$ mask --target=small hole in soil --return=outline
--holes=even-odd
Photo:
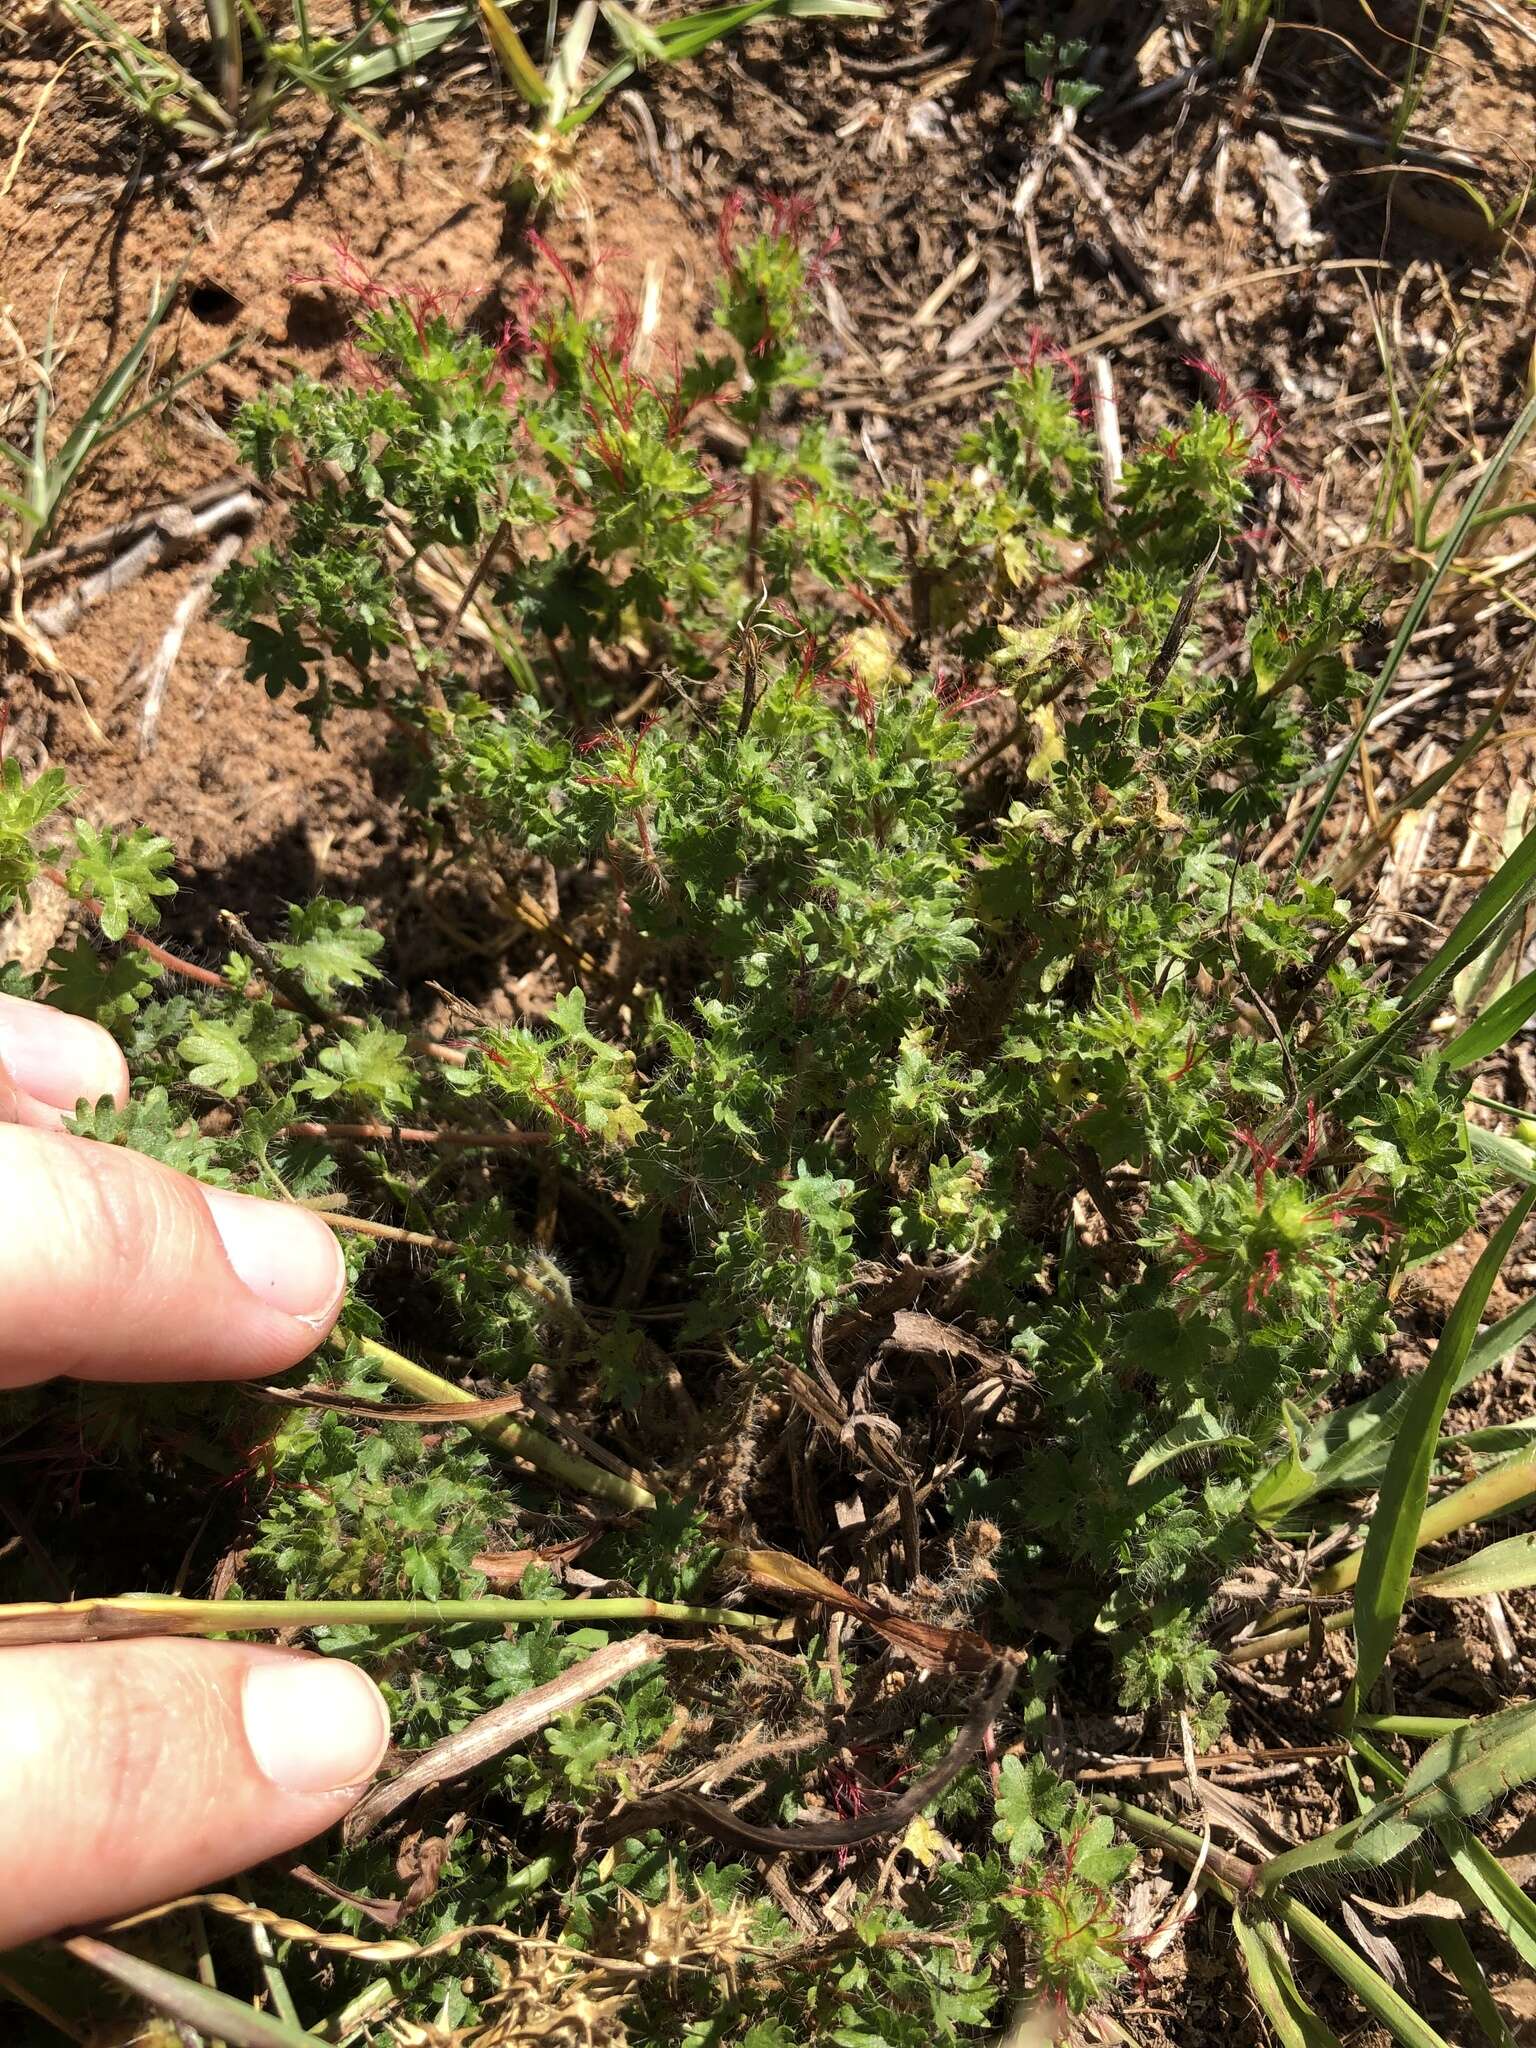
[[[286,338],[290,345],[304,349],[324,349],[333,347],[344,338],[353,322],[355,307],[324,286],[316,289],[298,291],[291,300],[286,325]]]
[[[188,305],[194,317],[203,324],[216,327],[229,325],[237,318],[242,309],[242,302],[224,287],[212,281],[206,281],[193,287],[189,294]]]

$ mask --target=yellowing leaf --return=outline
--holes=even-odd
[[[901,1845],[925,1869],[930,1869],[938,1862],[947,1845],[946,1839],[923,1814],[918,1814],[910,1821]]]
[[[479,0],[481,18],[493,50],[508,80],[530,107],[541,108],[550,104],[551,94],[518,33],[495,0]]]
[[[1046,780],[1054,766],[1065,758],[1066,749],[1053,707],[1047,704],[1028,713],[1028,722],[1036,737],[1036,744],[1028,759],[1026,771],[1030,780],[1038,782]]]

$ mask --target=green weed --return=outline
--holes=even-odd
[[[1133,456],[1107,513],[1075,364],[1040,338],[947,466],[877,497],[804,398],[818,374],[804,331],[825,242],[793,203],[755,220],[734,202],[721,223],[717,345],[669,353],[542,249],[546,279],[484,335],[439,298],[337,264],[360,304],[353,377],[266,393],[240,415],[240,448],[287,511],[283,531],[222,581],[251,679],[325,732],[343,706],[387,719],[429,859],[502,954],[513,904],[531,993],[515,1018],[455,1007],[433,1037],[380,996],[396,933],[326,900],[190,974],[144,937],[171,882],[163,842],[77,830],[72,859],[46,845],[63,778],[0,780],[0,896],[56,874],[125,951],[77,939],[5,986],[98,1014],[123,1038],[137,1078],[130,1108],[82,1104],[79,1131],[332,1216],[357,1278],[336,1352],[309,1369],[312,1406],[233,1432],[204,1392],[90,1400],[79,1440],[155,1471],[168,1501],[191,1442],[245,1492],[240,1593],[376,1672],[412,1749],[573,1666],[620,1616],[745,1622],[588,1701],[481,1774],[391,1969],[395,2019],[475,2043],[566,2038],[749,2048],[978,2040],[1026,1986],[1062,2029],[1125,1982],[1160,1934],[1128,1913],[1126,1832],[1182,1855],[1201,1844],[1155,1814],[1085,1798],[1045,1753],[1048,1701],[1220,1725],[1217,1588],[1333,1487],[1382,1495],[1357,1571],[1358,1711],[1389,1655],[1420,1542],[1446,1399],[1497,1352],[1475,1324],[1524,1210],[1504,1225],[1412,1395],[1366,1401],[1338,1444],[1310,1418],[1387,1344],[1399,1274],[1464,1235],[1508,1162],[1473,1150],[1466,1046],[1426,1052],[1422,1028],[1459,973],[1507,934],[1536,889],[1536,845],[1523,843],[1405,988],[1379,983],[1329,882],[1252,858],[1329,743],[1381,694],[1352,665],[1367,594],[1314,573],[1291,587],[1261,579],[1235,652],[1223,595],[1262,493],[1279,487],[1273,409],[1224,390]],[[1231,1904],[1256,1993],[1286,2039],[1321,2040],[1275,1928],[1305,1940],[1405,2042],[1437,2039],[1378,1974],[1290,1895],[1287,1873],[1412,1846],[1532,1770],[1525,1720],[1437,1742],[1395,1803],[1264,1875],[1216,1852],[1200,1869]],[[1001,1644],[1023,1673],[994,1750],[888,1843],[851,1826],[945,1758]],[[285,1984],[306,2024],[342,2021],[369,1967],[324,1949],[369,1931],[356,1906],[281,1893],[314,1934],[283,1947]],[[851,1880],[838,1931],[797,1927],[740,1832],[811,1823]],[[325,1875],[352,1896],[398,1893],[391,1848],[369,1838],[336,1851]],[[465,1383],[542,1391],[536,1420],[443,1416]],[[812,1609],[789,1647],[754,1640],[754,1609],[796,1587]],[[697,427],[716,408],[745,445],[733,471],[713,467]],[[515,1970],[478,1934],[451,1955],[431,1942],[491,1922],[519,1949]],[[486,1606],[497,1558],[512,1553],[520,1608]],[[573,1545],[615,1614],[561,1583]],[[1484,1558],[1479,1586],[1532,1570],[1524,1552]],[[1475,1046],[1525,1021],[1514,995]],[[733,1801],[677,1801],[715,1773]]]

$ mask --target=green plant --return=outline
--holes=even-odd
[[[1224,388],[1132,458],[1108,513],[1074,363],[1040,336],[947,469],[876,499],[811,407],[810,287],[828,246],[799,205],[723,219],[716,345],[647,356],[633,308],[602,304],[537,240],[547,277],[493,334],[469,333],[443,301],[337,261],[360,306],[352,381],[296,384],[247,405],[236,432],[287,523],[220,586],[253,680],[325,731],[338,706],[376,710],[393,733],[429,870],[488,953],[533,941],[517,1019],[453,1010],[452,1041],[376,1000],[387,949],[348,906],[320,901],[207,970],[150,941],[169,849],[77,828],[72,863],[44,844],[64,780],[0,781],[0,883],[8,899],[53,876],[128,949],[105,962],[83,937],[3,985],[96,1012],[122,1036],[137,1078],[130,1108],[82,1104],[78,1130],[329,1214],[351,1247],[358,1287],[301,1407],[273,1430],[187,1391],[119,1402],[95,1391],[77,1426],[172,1499],[191,1444],[249,1496],[239,1600],[176,1609],[205,1628],[288,1620],[379,1674],[409,1748],[555,1676],[600,1639],[555,1573],[573,1554],[627,1615],[711,1620],[734,1578],[837,1609],[939,1675],[922,1686],[811,1623],[791,1651],[752,1647],[750,1626],[582,1707],[489,1772],[392,1980],[405,2014],[487,2044],[582,2003],[593,2038],[646,2044],[955,2043],[997,2023],[1005,1984],[1028,1985],[1068,2023],[1121,1982],[1159,1933],[1130,1914],[1112,1819],[1181,1853],[1173,1824],[1088,1802],[1043,1755],[1047,1697],[1220,1726],[1218,1595],[1232,1570],[1337,1491],[1311,1418],[1385,1347],[1399,1275],[1468,1231],[1497,1178],[1468,1130],[1466,1063],[1424,1051],[1419,1034],[1455,977],[1508,934],[1536,887],[1536,839],[1524,842],[1400,991],[1378,984],[1329,882],[1249,857],[1369,690],[1349,659],[1366,600],[1346,583],[1260,584],[1236,654],[1205,656],[1278,422]],[[1424,1377],[1399,1406],[1369,1396],[1347,1437],[1384,1508],[1360,1558],[1360,1709],[1390,1650],[1430,1503],[1445,1400],[1495,1342],[1474,1327],[1524,1210],[1505,1223]],[[996,1769],[953,1773],[904,1836],[901,1905],[880,1894],[856,1821],[942,1758],[995,1653],[1048,1624],[1072,1662],[1032,1661]],[[719,1851],[810,1806],[855,1880],[842,1933],[810,1937]],[[1296,2010],[1279,1925],[1307,1940],[1406,2041],[1405,2003],[1290,1895],[1286,1867],[1227,1885],[1267,2010]],[[1523,1721],[1440,1747],[1377,1823],[1423,1849],[1451,1802],[1526,1767]],[[362,1924],[356,1907],[289,1896],[291,1989],[308,2019],[339,2018],[316,1954]],[[353,1842],[326,1866],[343,1899],[391,1891],[388,1850]],[[735,472],[712,468],[696,425],[717,406],[746,444]],[[491,1923],[521,1949],[514,1982],[478,1934],[450,1962],[430,1942]],[[756,1771],[754,1799],[677,1804],[701,1775]],[[540,1406],[453,1419],[466,1376]],[[518,1605],[490,1605],[489,1576],[512,1554]],[[789,1728],[723,1755],[732,1728]],[[906,1587],[879,1606],[852,1583]]]
[[[254,6],[233,0],[206,0],[207,50],[179,58],[166,44],[129,31],[104,0],[60,0],[61,11],[98,55],[114,86],[142,117],[188,146],[204,149],[228,145],[267,128],[286,106],[310,94],[371,140],[378,140],[357,108],[363,94],[407,81],[428,58],[483,31],[510,84],[539,118],[538,134],[532,138],[527,169],[540,198],[559,183],[562,173],[549,156],[557,138],[587,121],[610,95],[648,64],[685,61],[763,18],[881,17],[878,0],[738,0],[650,24],[613,0],[580,0],[557,43],[558,0],[548,7],[546,66],[536,66],[513,20],[513,0],[471,0],[408,20],[391,0],[369,0],[369,6],[325,27],[315,20],[311,0],[294,0],[292,22],[278,35]],[[620,51],[595,79],[581,82],[589,45],[600,12]]]
[[[1212,49],[1215,62],[1233,68],[1246,63],[1253,57],[1273,11],[1273,0],[1219,0],[1212,32]]]
[[[136,403],[131,399],[153,341],[175,301],[184,269],[163,289],[156,285],[142,326],[124,355],[108,367],[64,441],[52,447],[55,405],[53,378],[62,358],[56,326],[67,275],[61,272],[36,360],[30,438],[22,444],[0,437],[0,462],[8,463],[18,479],[14,490],[0,490],[0,505],[10,513],[14,524],[8,541],[24,557],[46,541],[71,488],[107,442],[201,375],[221,357],[211,358],[186,370]]]
[[[1036,122],[1055,109],[1078,112],[1092,103],[1102,89],[1098,86],[1070,75],[1080,68],[1089,46],[1080,38],[1060,40],[1048,34],[1025,43],[1023,53],[1026,82],[1008,90],[1009,104],[1027,121]]]

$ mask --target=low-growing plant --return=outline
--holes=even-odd
[[[723,219],[715,345],[673,348],[539,247],[545,277],[485,333],[438,299],[339,263],[360,304],[352,377],[266,393],[239,416],[241,451],[288,512],[283,532],[222,582],[251,677],[325,733],[343,712],[388,723],[434,889],[470,957],[508,959],[520,978],[496,1013],[385,1000],[391,938],[341,902],[305,903],[209,971],[146,939],[171,888],[169,845],[74,824],[73,854],[43,843],[70,798],[60,775],[0,780],[0,900],[59,879],[120,949],[83,934],[4,984],[109,1022],[137,1075],[131,1106],[82,1105],[79,1131],[329,1215],[351,1250],[357,1284],[334,1346],[276,1432],[228,1395],[85,1396],[73,1420],[83,1470],[104,1441],[172,1500],[191,1444],[245,1504],[238,1589],[377,1673],[409,1749],[554,1676],[605,1640],[572,1585],[612,1589],[621,1613],[744,1624],[570,1712],[485,1774],[411,1901],[414,1947],[390,1952],[394,2018],[470,2041],[909,2044],[977,2039],[1023,1993],[1069,2028],[1172,1935],[1164,1913],[1132,1904],[1111,1813],[1071,1783],[1072,1715],[1117,1708],[1212,1740],[1230,1574],[1325,1499],[1381,1487],[1381,1511],[1356,1569],[1362,1716],[1398,1626],[1448,1395],[1476,1365],[1475,1325],[1525,1210],[1507,1221],[1404,1407],[1368,1395],[1339,1439],[1308,1419],[1384,1351],[1402,1273],[1466,1233],[1497,1178],[1536,1170],[1474,1153],[1464,1113],[1470,1058],[1426,1051],[1421,1029],[1469,958],[1502,941],[1536,885],[1528,841],[1404,989],[1370,971],[1348,903],[1269,844],[1364,688],[1350,654],[1368,619],[1363,592],[1320,575],[1255,582],[1241,617],[1230,573],[1278,478],[1272,408],[1224,389],[1132,457],[1108,505],[1075,364],[1041,337],[998,390],[994,410],[928,478],[875,492],[814,409],[806,323],[828,246],[797,203]],[[390,1852],[370,1836],[327,1863],[338,1902],[277,1887],[292,1996],[337,2039],[370,1952],[359,1900],[399,1891]],[[1426,1846],[1457,1799],[1531,1773],[1525,1726],[1429,1754],[1372,1820],[1291,1860],[1313,1880],[1369,1845]],[[1394,2027],[1403,2001],[1289,1895],[1287,1862],[1234,1879],[1219,1853],[1200,1867],[1229,1894],[1265,2010],[1295,2013],[1281,1927],[1300,1934]],[[756,1642],[757,1615],[702,1606],[742,1585],[813,1604],[793,1641]],[[764,1841],[838,1893],[832,1932],[761,1881]],[[934,1772],[935,1800],[882,1844],[871,1814]],[[467,1378],[538,1406],[444,1423]],[[958,1716],[989,1752],[976,1769],[942,1768]],[[515,1970],[479,1934],[449,1955],[455,1930],[491,1924],[523,1943]],[[1186,1853],[1173,1824],[1116,1807],[1132,1835]],[[229,1599],[181,1610],[189,1626],[239,1626]],[[734,432],[730,467],[708,454],[710,416]]]

